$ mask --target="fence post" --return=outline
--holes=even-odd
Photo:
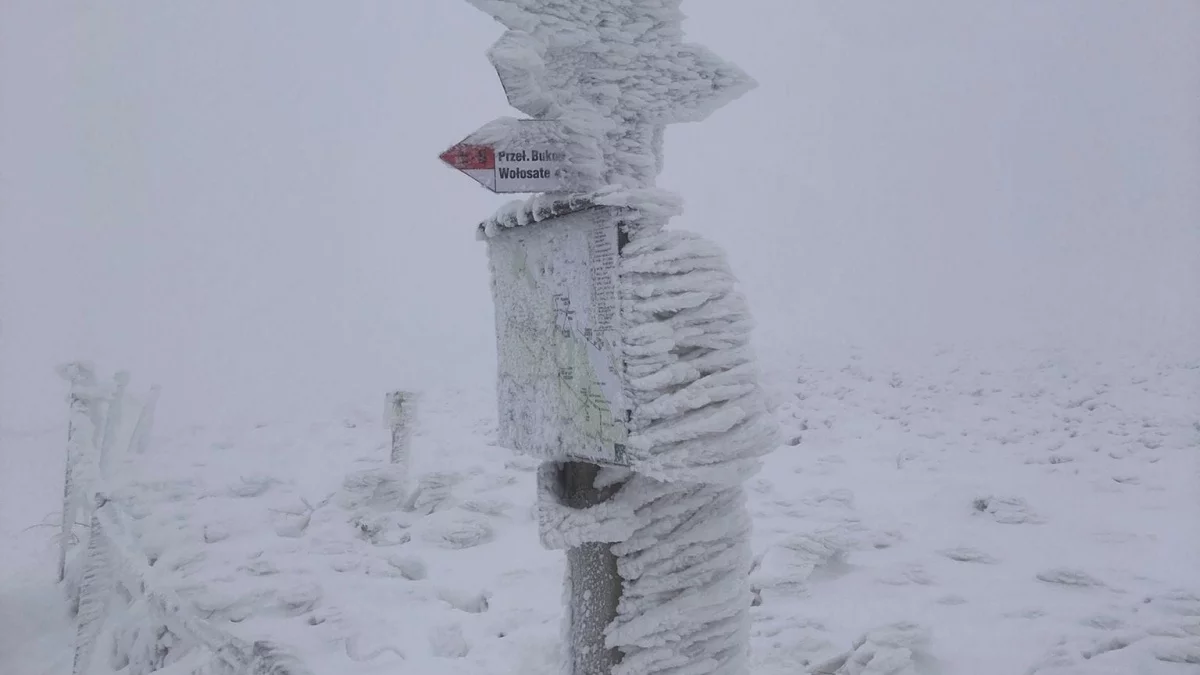
[[[86,362],[73,362],[60,367],[59,374],[70,383],[68,432],[67,437],[67,453],[65,470],[57,581],[65,580],[67,547],[72,536],[77,506],[74,493],[75,470],[82,452],[82,444],[91,442],[95,431],[94,426],[84,424],[84,420],[94,420],[94,413],[90,407],[91,400],[88,388],[94,387],[96,381],[93,366]]]
[[[85,567],[81,582],[77,615],[77,630],[73,670],[74,675],[87,675],[102,631],[112,590],[113,580],[111,576],[110,553],[100,519],[100,511],[107,503],[107,497],[97,494],[92,515]]]
[[[399,465],[407,473],[410,453],[409,447],[415,415],[415,410],[417,402],[417,394],[409,391],[394,391],[388,393],[386,397],[386,421],[391,431],[391,444],[390,463]]]

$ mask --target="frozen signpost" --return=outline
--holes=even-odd
[[[487,243],[496,311],[500,432],[502,444],[544,460],[538,475],[539,526],[544,545],[568,551],[565,671],[573,675],[734,674],[746,671],[749,605],[749,520],[742,484],[777,441],[748,349],[750,318],[720,249],[694,235],[663,228],[680,207],[678,198],[655,188],[666,124],[700,119],[753,86],[751,78],[702,47],[682,42],[680,0],[467,0],[509,28],[488,52],[510,103],[532,119],[500,119],[487,124],[443,153],[441,159],[496,193],[541,193],[504,207],[479,227]]]

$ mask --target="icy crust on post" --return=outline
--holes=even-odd
[[[621,254],[622,335],[628,400],[632,403],[629,444],[630,470],[606,468],[599,483],[622,486],[610,500],[582,510],[564,505],[553,462],[543,464],[539,476],[538,516],[541,539],[545,547],[564,550],[595,542],[612,543],[623,585],[616,618],[606,631],[607,647],[620,650],[622,658],[613,675],[735,675],[746,672],[750,605],[751,523],[741,483],[759,468],[758,458],[775,447],[778,433],[758,383],[749,342],[751,319],[720,248],[691,233],[661,230],[654,216],[638,208],[645,220],[632,222],[634,235]],[[591,580],[567,578],[566,595],[571,598],[573,585]],[[624,192],[621,198],[632,204],[636,197]],[[571,636],[569,620],[564,623],[564,636]],[[536,206],[515,213],[537,214]]]
[[[513,106],[536,119],[557,121],[578,191],[601,190],[583,197],[545,196],[511,204],[479,228],[481,238],[593,206],[618,207],[627,238],[619,260],[620,351],[625,399],[630,411],[625,451],[632,472],[609,468],[603,479],[620,490],[602,505],[578,510],[567,508],[553,485],[555,465],[546,464],[540,477],[539,526],[546,546],[571,549],[587,543],[611,542],[624,585],[615,620],[607,629],[607,648],[619,650],[623,659],[613,672],[620,675],[734,675],[745,671],[749,607],[750,521],[740,483],[758,468],[758,457],[774,447],[776,432],[756,380],[748,345],[750,317],[720,250],[694,235],[660,230],[681,209],[678,198],[651,188],[662,167],[663,134],[666,124],[699,120],[754,86],[752,79],[705,48],[682,42],[680,0],[467,0],[509,28],[488,52]],[[566,580],[568,607],[580,583],[585,594],[604,591],[600,576]],[[564,635],[571,636],[569,611]]]
[[[692,233],[664,230],[660,225],[682,209],[678,197],[664,190],[611,188],[572,197],[541,195],[508,204],[479,226],[479,237],[486,239],[506,231],[596,206],[627,209],[620,218],[631,238],[621,251],[619,264],[622,354],[626,394],[631,410],[626,451],[630,467],[637,472],[667,482],[736,484],[756,472],[759,458],[777,445],[777,430],[760,387],[749,342],[753,323],[745,299],[735,289],[736,281],[719,246]]]
[[[692,233],[662,230],[652,225],[638,230],[622,251],[621,271],[624,355],[627,395],[632,404],[628,453],[635,473],[616,495],[613,508],[633,510],[633,532],[612,547],[624,585],[616,617],[607,632],[607,644],[624,654],[613,675],[736,675],[747,671],[750,600],[751,523],[742,482],[759,469],[759,457],[776,447],[778,432],[757,379],[749,343],[752,322],[745,301],[734,289],[735,281],[720,248]]]
[[[748,577],[752,560],[750,541],[751,523],[742,486],[671,484],[637,475],[623,488],[621,498],[634,509],[637,526],[631,536],[613,547],[624,586],[616,618],[607,631],[607,645],[620,649],[624,656],[613,675],[735,675],[746,671],[751,597]]]
[[[631,536],[636,526],[635,513],[632,504],[626,499],[614,498],[584,509],[575,509],[564,504],[557,463],[547,461],[539,467],[537,479],[537,514],[540,538],[544,547],[551,550],[566,550],[587,543],[610,543],[624,540]],[[611,468],[624,478],[628,473],[621,470]]]
[[[588,188],[602,185],[649,186],[661,168],[663,126],[670,123],[697,121],[756,85],[747,74],[700,45],[682,43],[680,0],[467,0],[510,29],[490,48],[489,57],[501,77],[510,105],[537,119],[558,120],[562,125],[567,152]]]
[[[60,574],[73,605],[76,600],[81,586],[87,546],[86,533],[76,533],[75,524],[90,522],[95,495],[100,479],[100,449],[102,441],[103,421],[100,405],[113,394],[112,384],[97,382],[94,365],[89,362],[73,362],[58,366],[57,373],[70,383],[70,411],[62,518],[59,544],[60,548]],[[76,536],[81,540],[73,544]]]
[[[564,550],[595,542],[612,542],[623,587],[616,618],[606,631],[606,645],[620,650],[623,656],[613,675],[736,675],[746,671],[751,598],[749,577],[752,561],[750,542],[751,522],[742,486],[667,483],[619,469],[608,469],[610,481],[625,481],[615,496],[606,502],[582,510],[563,505],[553,463],[545,463],[539,473],[538,517],[542,542],[547,548]],[[569,600],[573,583],[590,583],[588,579],[571,579],[568,573],[564,594]],[[563,623],[563,637],[571,638],[569,615]],[[568,642],[562,658],[569,664],[572,647]]]
[[[512,201],[503,206],[487,220],[477,227],[477,239],[485,240],[507,230],[534,224],[549,219],[593,207],[609,207],[622,209],[622,220],[628,228],[635,229],[664,223],[672,217],[682,213],[682,199],[672,192],[655,188],[627,188],[616,186],[609,186],[589,193],[576,195],[538,194],[526,199]]]
[[[758,381],[749,343],[752,321],[744,298],[734,290],[736,282],[719,247],[690,232],[650,231],[633,239],[622,251],[621,272],[624,356],[628,399],[632,402],[628,451],[632,466],[638,473],[664,481],[732,485],[743,482],[759,468],[758,458],[776,447],[778,432]]]

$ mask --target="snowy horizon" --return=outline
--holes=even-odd
[[[51,373],[58,362],[81,357],[164,386],[163,422],[314,411],[337,400],[378,398],[386,389],[487,385],[494,377],[494,329],[483,245],[473,240],[473,227],[505,202],[440,164],[437,153],[509,108],[484,52],[502,28],[463,1],[426,6],[295,3],[286,14],[226,1],[197,6],[17,2],[0,7],[0,200],[0,428],[37,430],[61,421],[63,385]],[[764,353],[842,342],[923,354],[943,345],[1018,344],[1099,349],[1127,343],[1192,347],[1200,329],[1200,305],[1191,300],[1200,284],[1200,118],[1194,112],[1200,88],[1200,7],[1188,2],[935,3],[833,5],[765,0],[737,4],[687,0],[687,39],[707,45],[754,75],[760,87],[703,123],[671,127],[660,186],[682,194],[686,211],[671,227],[697,231],[725,247],[760,327],[754,338]]]

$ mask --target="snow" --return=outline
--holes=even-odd
[[[776,446],[777,428],[768,412],[749,346],[752,319],[719,246],[689,232],[663,231],[658,206],[675,201],[655,189],[617,189],[559,204],[541,197],[512,204],[481,228],[489,243],[499,337],[501,442],[549,462],[539,470],[539,521],[543,543],[552,547],[588,547],[615,542],[616,571],[581,559],[570,564],[565,584],[569,617],[562,633],[575,658],[573,672],[608,672],[606,649],[586,641],[599,635],[581,628],[594,620],[592,614],[575,615],[588,595],[609,597],[608,584],[619,574],[622,586],[613,621],[605,631],[605,647],[625,655],[612,671],[621,675],[737,673],[746,672],[749,623],[750,520],[741,483],[758,471],[760,457]],[[530,343],[552,345],[562,328],[554,316],[532,319],[546,300],[524,297],[511,281],[511,268],[554,269],[535,255],[542,247],[531,222],[545,213],[562,213],[574,202],[595,204],[598,199],[631,207],[631,217],[620,225],[629,240],[621,249],[617,276],[624,397],[603,393],[604,401],[629,401],[627,419],[604,417],[620,423],[628,474],[610,478],[615,490],[605,503],[575,512],[553,485],[558,470],[553,453],[564,447],[579,449],[579,456],[592,457],[588,439],[574,434],[571,423],[591,418],[577,403],[595,396],[574,394],[562,403],[536,390],[549,382],[554,393],[565,369],[570,383],[591,382],[585,371],[554,363],[552,350],[530,348]],[[563,239],[577,226],[574,213],[558,224]],[[524,225],[531,228],[525,241],[500,232]],[[581,258],[560,244],[556,264]],[[615,238],[619,214],[600,213]],[[596,313],[578,301],[570,307],[586,318]],[[529,373],[550,367],[529,385],[521,382]],[[566,297],[587,299],[587,290]],[[542,442],[528,440],[530,435],[546,436]],[[651,208],[637,208],[643,198]]]
[[[638,499],[636,515],[640,526],[631,537],[612,547],[624,585],[616,617],[608,633],[608,644],[621,649],[625,656],[614,672],[623,675],[638,673],[737,673],[746,671],[749,622],[750,519],[741,485],[661,483],[638,475],[627,484],[628,497]]]
[[[752,321],[744,299],[735,289],[735,280],[719,247],[696,235],[680,231],[639,230],[622,252],[621,284],[626,370],[633,408],[630,424],[630,451],[635,472],[664,481],[735,485],[758,470],[758,458],[775,446],[775,425],[768,415],[749,343]]]
[[[188,615],[181,625],[216,627],[238,646],[272,643],[316,672],[558,672],[562,553],[541,549],[615,540],[629,588],[609,640],[629,652],[626,671],[800,673],[1192,673],[1198,661],[1196,351],[950,351],[902,358],[862,349],[819,353],[813,332],[930,342],[968,335],[1103,338],[1194,333],[1195,167],[1186,99],[1192,81],[1194,12],[1080,11],[1080,5],[869,11],[790,3],[756,13],[729,2],[711,25],[741,38],[772,90],[672,151],[701,226],[729,245],[756,301],[794,351],[765,359],[772,397],[763,401],[749,366],[747,318],[722,261],[703,241],[657,231],[680,201],[650,187],[663,166],[664,124],[701,118],[754,83],[705,49],[680,42],[678,0],[640,0],[641,18],[623,0],[473,0],[510,29],[489,53],[511,103],[528,115],[557,119],[595,202],[642,209],[631,250],[646,254],[627,289],[637,322],[630,329],[641,465],[653,478],[607,469],[602,482],[620,492],[610,507],[575,514],[558,508],[545,468],[498,447],[493,398],[483,390],[447,391],[452,373],[482,371],[489,342],[481,269],[437,223],[466,222],[476,205],[411,170],[396,189],[396,149],[473,127],[488,96],[457,54],[485,39],[445,9],[412,17],[299,7],[288,16],[238,7],[181,15],[174,9],[107,9],[75,22],[69,9],[5,9],[15,64],[3,113],[23,133],[1,135],[17,186],[3,226],[19,234],[5,261],[5,346],[21,365],[5,383],[5,445],[0,532],[13,547],[0,564],[0,672],[67,672],[75,632],[52,580],[51,519],[61,500],[65,431],[11,432],[49,409],[40,370],[51,353],[78,350],[193,384],[167,391],[206,426],[166,434],[123,462],[81,463],[71,477],[88,497],[105,474],[110,513],[131,525],[117,571]],[[389,466],[376,400],[337,414],[222,424],[215,410],[248,414],[369,388],[419,372],[431,383],[410,470]],[[164,636],[146,601],[111,605],[97,658],[192,668],[189,639]],[[483,234],[551,216],[537,200],[512,205],[483,227]],[[445,63],[463,72],[398,83],[394,63]],[[754,478],[771,419],[784,427],[783,443]],[[80,135],[67,112],[81,107],[122,114],[90,116]],[[344,30],[354,37],[323,51],[310,46]],[[127,559],[144,550],[151,574]],[[98,566],[74,578],[105,579]],[[82,92],[74,64],[88,65]]]
[[[762,562],[755,576],[760,598],[758,633],[789,644],[794,658],[820,660],[828,648],[845,644],[847,626],[862,631],[900,621],[913,621],[932,631],[926,652],[949,672],[1097,672],[1088,651],[1122,633],[1146,638],[1158,631],[1175,632],[1174,647],[1185,652],[1197,646],[1196,576],[1187,563],[1196,553],[1200,538],[1189,522],[1197,512],[1196,404],[1200,382],[1197,358],[1174,359],[1146,354],[1097,359],[1085,352],[947,352],[921,364],[894,363],[849,349],[837,371],[809,362],[786,373],[797,382],[780,408],[794,451],[769,457],[767,469],[752,490],[766,499],[753,500]],[[1188,668],[1147,656],[1132,657],[1140,672],[1188,672]],[[786,487],[791,499],[771,498]]]
[[[1200,587],[1192,567],[1200,552],[1196,410],[1200,404],[1200,356],[1193,351],[955,350],[904,358],[879,351],[812,347],[764,352],[769,394],[785,436],[744,492],[753,521],[753,560],[735,557],[728,564],[748,570],[752,672],[1037,674],[1191,673],[1200,661]],[[213,624],[245,641],[274,640],[315,673],[382,673],[401,668],[444,673],[558,672],[563,556],[539,546],[538,465],[495,445],[494,398],[485,390],[425,391],[413,440],[411,481],[388,465],[389,439],[378,401],[347,406],[321,423],[302,419],[208,426],[157,435],[147,453],[115,467],[124,480],[119,495],[141,546],[156,558],[157,579],[186,598]],[[30,460],[21,473],[6,471],[0,515],[14,554],[5,556],[0,592],[0,671],[33,675],[67,671],[75,637],[61,590],[53,584],[53,527],[24,530],[59,508],[65,430],[4,436]],[[647,528],[621,544],[622,573],[637,579],[624,602],[631,608],[652,594],[672,592],[653,571],[678,567],[721,551],[705,543],[724,525],[699,520],[668,551],[649,546],[659,535]],[[613,636],[648,635],[690,615],[626,612]],[[650,639],[633,658],[639,663],[671,664]],[[692,498],[739,500],[738,489],[700,488]],[[28,500],[13,500],[17,480],[36,486]],[[681,606],[710,599],[684,594],[675,601]],[[656,497],[652,486],[641,486],[642,504]],[[739,627],[712,625],[713,636]]]

